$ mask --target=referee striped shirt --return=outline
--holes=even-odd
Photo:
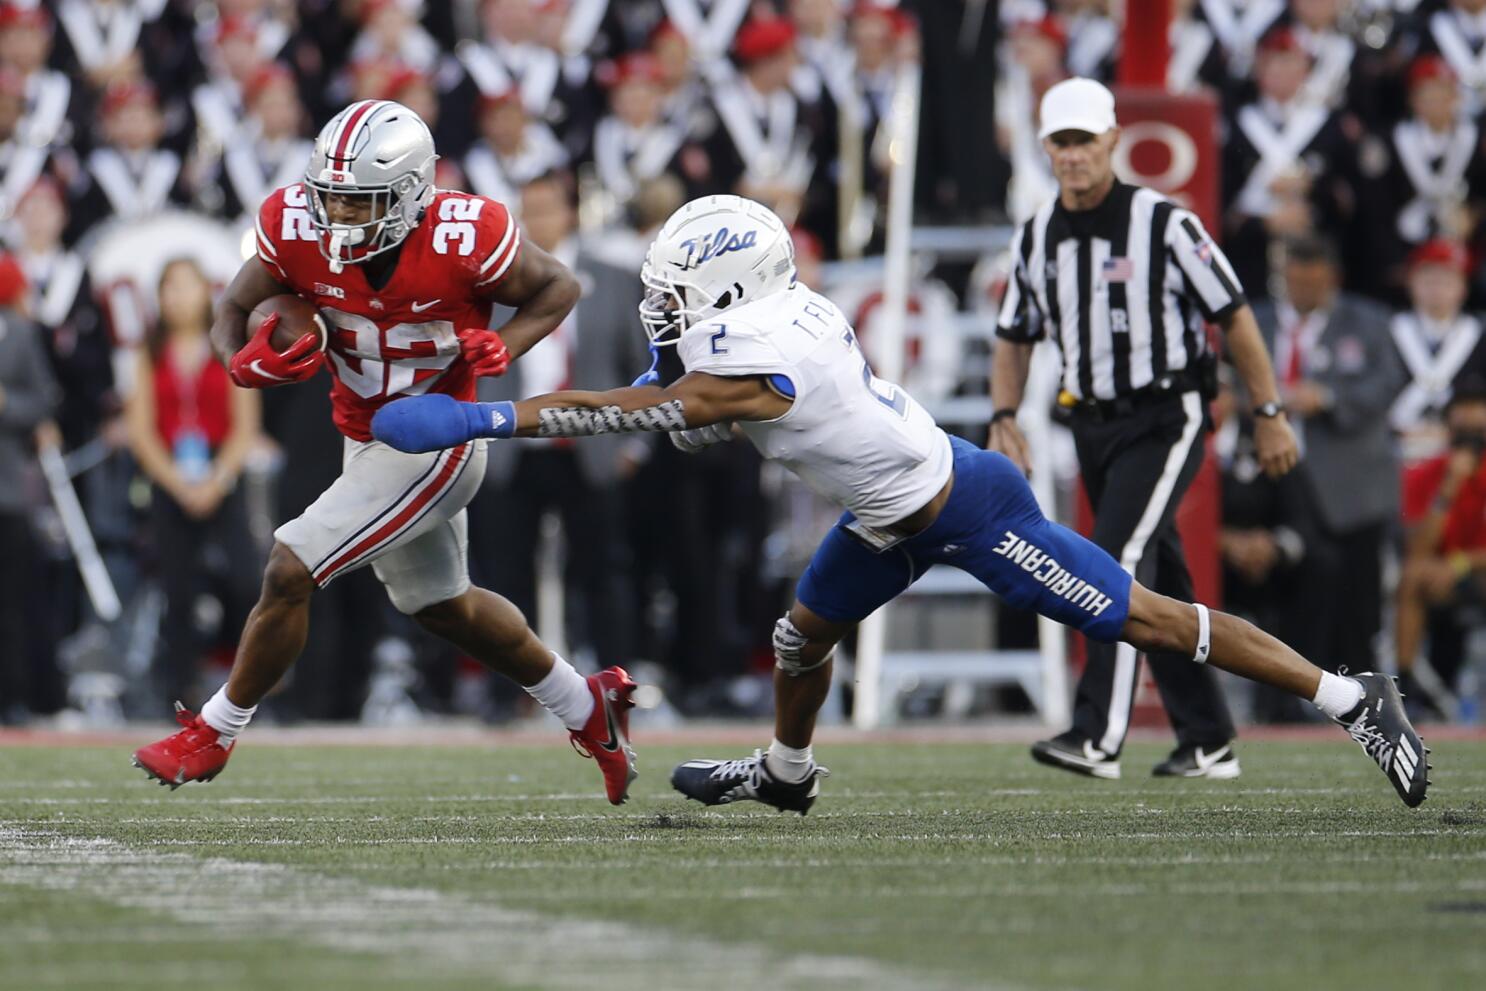
[[[1007,340],[1031,343],[1050,332],[1063,357],[1063,388],[1077,399],[1117,399],[1184,369],[1193,369],[1206,348],[1204,322],[1220,321],[1246,302],[1229,262],[1192,213],[1150,189],[1117,182],[1101,204],[1090,211],[1067,211],[1056,197],[1018,228],[1012,243],[1014,263],[998,321],[997,336]]]

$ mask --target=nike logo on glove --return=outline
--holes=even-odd
[[[421,313],[441,302],[441,298],[424,303],[413,302],[410,307],[414,313]]]
[[[282,382],[287,382],[292,381],[290,378],[278,376],[268,372],[262,367],[261,359],[254,359],[247,367],[256,374],[264,378]]]

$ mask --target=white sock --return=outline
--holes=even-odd
[[[553,652],[553,667],[543,680],[524,689],[545,708],[556,716],[571,730],[581,730],[594,710],[595,700],[586,680],[566,661]]]
[[[220,744],[226,748],[230,748],[239,734],[245,729],[256,711],[257,706],[245,708],[236,705],[227,698],[225,684],[203,706],[199,714],[202,720],[209,726],[218,731]]]
[[[1335,718],[1339,718],[1356,707],[1363,697],[1364,691],[1362,684],[1353,678],[1341,676],[1323,671],[1317,692],[1312,701],[1326,715]]]
[[[787,783],[797,783],[806,779],[815,765],[811,744],[799,749],[785,746],[776,738],[771,741],[765,759],[765,765],[770,775],[777,780]]]

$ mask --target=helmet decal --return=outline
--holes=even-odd
[[[375,116],[380,109],[378,101],[366,100],[351,107],[341,115],[340,126],[326,143],[326,153],[331,160],[346,163],[352,161],[354,156],[352,149],[356,147],[356,140],[358,129],[364,122],[369,124],[368,115]]]
[[[754,247],[757,243],[757,230],[750,230],[740,234],[731,234],[727,227],[723,227],[715,232],[682,241],[680,246],[687,251],[687,261],[680,266],[681,270],[691,270],[712,259],[733,251]]]
[[[662,226],[648,252],[640,273],[646,296],[639,308],[642,325],[654,345],[675,344],[690,326],[714,318],[722,312],[786,290],[793,284],[795,265],[792,240],[782,221],[764,205],[735,195],[718,195],[699,198],[682,206]]]

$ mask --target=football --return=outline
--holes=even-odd
[[[271,297],[260,303],[249,316],[247,330],[249,337],[254,335],[263,321],[274,313],[280,313],[280,319],[270,338],[271,346],[281,354],[307,332],[318,334],[319,350],[324,350],[328,342],[326,326],[314,305],[293,294],[284,294]]]

